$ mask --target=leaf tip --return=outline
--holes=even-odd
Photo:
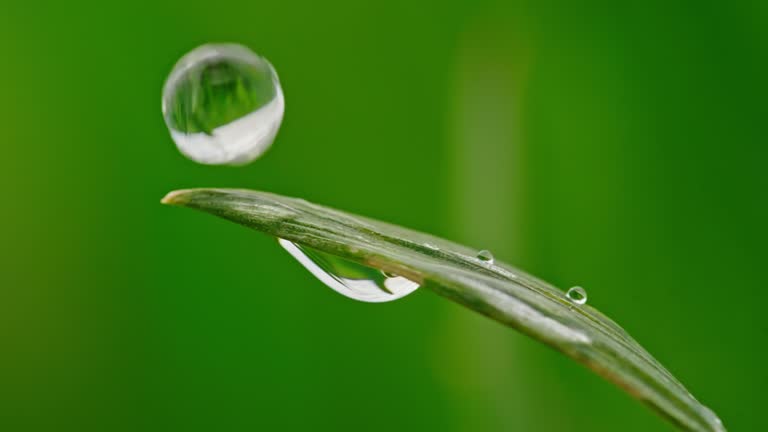
[[[178,190],[172,191],[166,194],[161,200],[161,204],[170,205],[183,205],[186,201],[185,196],[189,189],[185,189],[183,190]]]

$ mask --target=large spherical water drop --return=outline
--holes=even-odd
[[[163,115],[172,137],[181,153],[199,163],[215,165],[241,165],[249,163],[265,152],[273,142],[280,126],[284,111],[284,98],[277,74],[269,62],[242,45],[232,44],[207,44],[196,48],[185,55],[176,63],[164,86],[162,100]]]

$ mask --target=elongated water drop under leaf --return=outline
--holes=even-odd
[[[490,266],[477,259],[475,250],[426,234],[296,199],[258,191],[223,189],[192,189],[170,192],[162,203],[193,208],[219,216],[285,240],[400,276],[522,332],[564,353],[620,387],[684,430],[718,432],[726,430],[714,413],[695,399],[673,376],[618,325],[597,310],[586,304],[575,307],[562,290],[499,261]]]
[[[278,239],[279,244],[315,277],[333,290],[345,296],[362,302],[377,303],[393,301],[401,298],[413,292],[418,288],[419,284],[400,276],[372,268],[329,254],[324,253],[306,246],[300,245],[284,239]]]

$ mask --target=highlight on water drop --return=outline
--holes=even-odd
[[[278,239],[279,244],[294,258],[312,274],[331,289],[345,296],[359,301],[377,303],[393,301],[410,294],[419,288],[419,284],[406,278],[366,266],[283,239]]]
[[[247,164],[263,154],[272,144],[282,121],[284,110],[284,97],[277,74],[269,62],[246,47],[238,44],[206,44],[193,49],[178,61],[169,75],[163,89],[162,110],[166,124],[177,147],[186,157],[202,164],[221,165],[240,165]]]
[[[574,286],[569,289],[566,293],[566,297],[573,303],[579,305],[584,305],[587,301],[587,293],[583,288],[578,286]]]

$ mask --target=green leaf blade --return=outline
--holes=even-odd
[[[699,402],[670,373],[619,326],[600,312],[588,305],[576,306],[565,297],[564,292],[518,269],[503,263],[488,266],[476,258],[474,250],[430,235],[296,199],[258,191],[227,189],[191,189],[171,192],[163,199],[163,203],[198,209],[280,238],[301,244],[357,262],[406,277],[441,295],[526,334],[562,352],[617,385],[683,430],[720,432],[726,430],[715,414]]]

